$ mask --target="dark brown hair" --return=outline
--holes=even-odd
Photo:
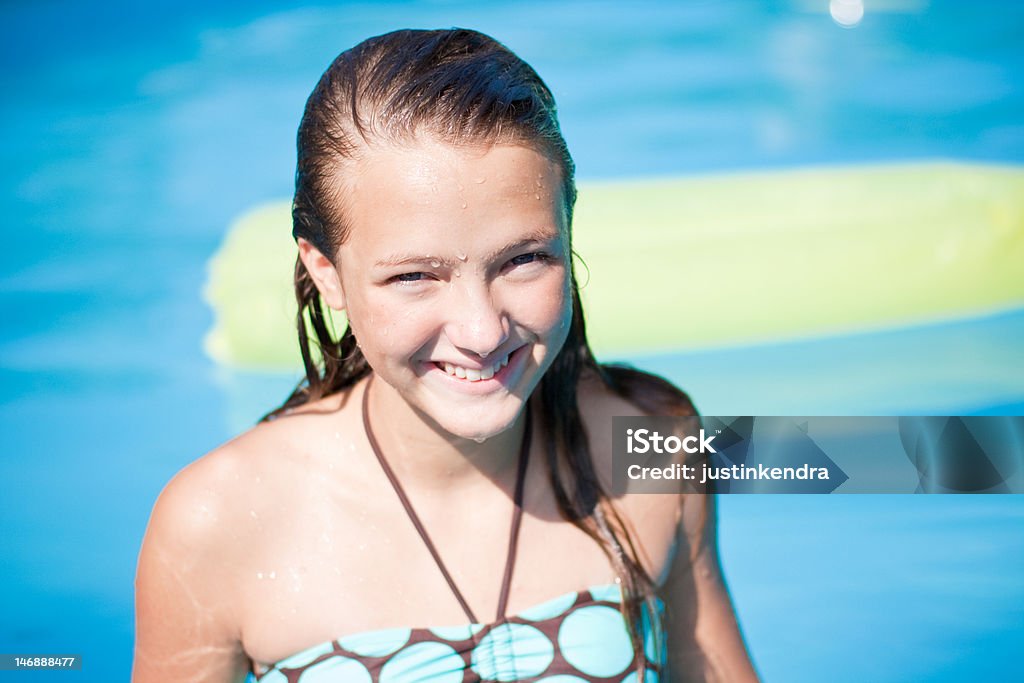
[[[345,221],[344,165],[373,144],[406,141],[421,136],[456,145],[522,144],[546,156],[560,168],[567,225],[570,231],[575,197],[574,164],[560,130],[553,95],[533,69],[500,43],[476,31],[454,29],[431,31],[403,30],[372,38],[341,54],[327,69],[308,100],[298,133],[298,160],[293,211],[293,237],[306,239],[332,261],[351,227]],[[663,379],[623,367],[598,364],[589,348],[576,278],[571,268],[572,321],[567,339],[530,401],[540,403],[547,469],[562,517],[592,537],[606,553],[623,585],[623,606],[641,675],[645,669],[642,618],[643,605],[653,610],[655,583],[642,566],[632,537],[597,477],[576,398],[581,376],[591,375],[650,414],[693,415],[688,397]],[[336,340],[331,334],[319,293],[300,259],[295,266],[295,291],[298,304],[297,329],[306,375],[283,405],[263,418],[269,420],[288,409],[346,389],[371,372],[350,327]]]

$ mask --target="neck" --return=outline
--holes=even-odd
[[[511,427],[489,439],[479,442],[448,433],[433,420],[404,401],[392,387],[371,375],[362,386],[367,395],[365,404],[371,429],[382,455],[405,486],[450,491],[453,487],[466,488],[492,483],[506,488],[514,479],[524,432],[526,406]]]

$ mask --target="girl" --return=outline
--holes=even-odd
[[[293,232],[299,251],[295,272],[299,339],[307,376],[286,402],[252,429],[185,468],[166,487],[155,506],[141,551],[137,580],[137,639],[133,681],[239,681],[250,671],[263,683],[342,681],[492,681],[755,680],[715,556],[714,500],[708,495],[610,495],[612,416],[693,415],[688,397],[658,377],[597,363],[589,350],[571,256],[574,166],[558,126],[552,95],[536,73],[504,46],[472,30],[395,32],[366,41],[336,58],[309,98],[299,130]],[[324,308],[346,314],[349,325],[339,340],[332,337]]]

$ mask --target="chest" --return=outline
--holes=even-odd
[[[465,625],[469,621],[419,534],[392,494],[361,496],[360,507],[347,506],[311,487],[301,500],[275,509],[249,550],[238,584],[242,645],[253,661],[268,664],[340,636],[392,629]],[[615,574],[600,546],[585,533],[559,517],[554,501],[535,496],[526,498],[505,614],[515,615],[560,596],[611,583]],[[510,542],[511,503],[497,498],[492,505],[421,507],[420,516],[448,572],[481,624],[494,621]],[[634,539],[655,579],[670,559],[675,527],[673,500],[666,496],[637,496],[619,501],[618,506],[634,531]]]

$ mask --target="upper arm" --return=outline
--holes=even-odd
[[[174,680],[216,683],[241,681],[245,677],[247,661],[240,645],[235,593],[231,589],[233,558],[225,527],[231,523],[231,514],[224,495],[224,468],[206,457],[179,473],[164,489],[153,509],[141,548],[136,575],[136,634],[132,683],[151,683]]]
[[[670,680],[674,683],[681,681],[758,681],[757,677],[745,646],[721,570],[717,547],[715,495],[684,494],[682,502],[682,517],[679,529],[677,551],[663,591],[667,609],[667,627]]]

